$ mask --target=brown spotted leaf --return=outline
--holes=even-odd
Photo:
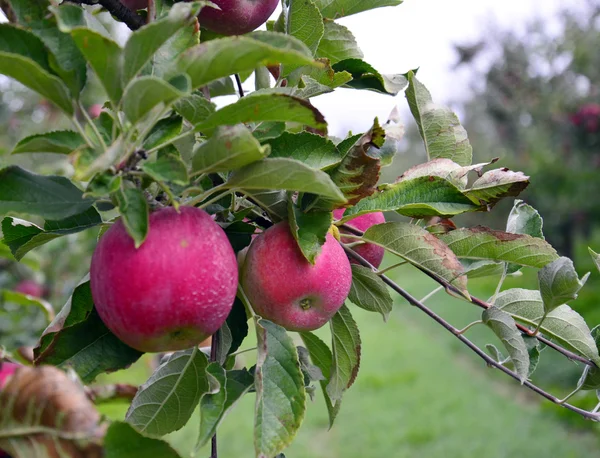
[[[437,275],[455,286],[466,295],[467,291],[467,280],[462,265],[455,254],[450,250],[446,244],[424,229],[418,226],[399,222],[391,222],[373,226],[365,232],[363,239],[369,242],[383,247],[387,250],[400,257],[424,271]]]
[[[520,172],[515,172],[505,168],[491,170],[486,172],[477,180],[473,184],[469,190],[465,191],[465,195],[477,204],[485,205],[489,208],[493,207],[497,202],[503,198],[511,196],[514,197],[519,195],[529,184],[529,177]]]
[[[36,367],[21,367],[17,369],[0,392],[0,447],[12,456],[19,457],[54,458],[98,458],[102,456],[102,450],[98,444],[103,436],[103,428],[99,426],[100,416],[80,385],[71,380],[63,371],[51,366]]]
[[[541,239],[522,234],[514,234],[501,231],[497,231],[481,226],[470,228],[462,228],[439,236],[440,240],[446,243],[451,250],[460,258],[475,260],[489,260],[514,263],[523,266],[541,268],[558,258],[558,254],[550,244]]]

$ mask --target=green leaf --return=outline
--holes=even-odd
[[[113,334],[106,327],[95,310],[92,298],[89,280],[84,279],[75,289],[66,304],[53,321],[42,334],[39,345],[34,349],[35,361],[36,365],[46,364],[73,368],[84,383],[90,383],[101,373],[114,371],[127,367],[137,360],[143,354],[124,344]]]
[[[135,124],[147,114],[155,107],[160,104],[167,106],[174,101],[187,95],[189,91],[189,82],[185,77],[186,81],[177,87],[170,83],[158,78],[151,76],[144,76],[134,79],[131,83],[125,90],[123,97],[123,110],[130,121]]]
[[[12,78],[51,101],[69,116],[74,114],[73,103],[67,87],[60,78],[53,75],[50,67],[48,54],[42,41],[30,32],[5,24],[0,24],[0,73]]]
[[[149,64],[144,69],[152,72],[152,75],[163,78],[168,78],[175,74],[181,73],[177,70],[179,56],[186,51],[200,43],[200,29],[197,19],[177,32],[161,46],[159,50],[153,55],[151,69]]]
[[[596,367],[586,365],[583,372],[581,377],[578,383],[578,387],[580,386],[582,390],[595,390],[600,389],[600,370]],[[591,331],[591,335],[596,343],[596,347],[600,349],[599,345],[600,341],[600,325],[595,327]]]
[[[346,212],[345,218],[378,211],[395,211],[404,216],[419,218],[437,216],[446,217],[479,210],[480,206],[475,204],[469,199],[453,184],[446,179],[435,176],[424,176],[412,179],[401,178],[399,182],[389,185],[383,185],[379,188],[380,192],[362,200]]]
[[[203,395],[209,391],[209,383],[207,378],[206,369],[209,363],[204,353],[195,348],[191,350],[179,351],[171,354],[165,362],[160,365],[152,375],[139,389],[124,419],[140,432],[155,437],[160,437],[180,429],[187,424]]]
[[[227,188],[246,189],[259,189],[286,190],[312,193],[330,198],[341,204],[345,202],[344,196],[326,173],[319,170],[315,170],[296,160],[281,158],[267,159],[249,165],[234,172],[226,184]]]
[[[70,30],[71,35],[80,51],[91,66],[105,90],[110,100],[117,106],[122,96],[123,87],[121,79],[122,67],[122,50],[116,42],[109,38],[99,33],[83,27],[75,27]]]
[[[341,399],[333,403],[327,391],[327,387],[331,374],[331,369],[333,362],[333,356],[331,351],[327,345],[318,337],[314,334],[309,332],[302,332],[300,335],[309,353],[312,363],[320,369],[325,379],[319,382],[321,386],[327,409],[329,418],[329,427],[331,428],[340,409],[341,405]]]
[[[132,33],[125,46],[123,53],[123,84],[126,85],[141,71],[144,66],[164,44],[182,28],[195,22],[197,14],[199,13],[201,8],[198,3],[182,3],[175,3],[165,18],[151,23]]]
[[[600,363],[600,357],[594,340],[584,319],[567,305],[561,305],[547,314],[540,327],[540,331],[551,338],[557,341],[562,345],[591,360],[598,364]],[[500,292],[496,298],[495,306],[512,315],[515,320],[521,323],[536,328],[545,314],[543,303],[540,292],[536,290],[529,290],[517,288]]]
[[[2,230],[4,237],[3,242],[9,246],[16,260],[20,260],[27,252],[52,240],[58,237],[79,232],[96,226],[102,223],[102,219],[95,207],[91,207],[84,212],[59,221],[55,221],[47,220],[42,228],[30,222],[15,218],[9,217],[5,217],[2,221]]]
[[[293,341],[284,328],[260,318],[256,323],[258,353],[255,374],[256,401],[254,439],[256,455],[267,457],[275,456],[291,443],[297,432],[304,417],[306,406],[306,395],[303,375],[301,371],[296,348]]]
[[[404,0],[314,0],[324,17],[330,19],[337,19],[341,17],[348,16],[372,9],[383,7],[400,5]]]
[[[529,360],[529,368],[528,377],[530,377],[536,369],[539,363],[541,351],[544,349],[544,345],[536,337],[524,335],[523,333],[522,337],[525,343],[528,352]]]
[[[336,63],[332,67],[335,72],[347,72],[352,76],[352,80],[346,84],[353,89],[368,90],[390,95],[396,95],[407,87],[408,82],[405,76],[399,74],[389,75],[381,74],[370,65],[359,59],[346,59]]]
[[[494,230],[481,226],[458,229],[439,236],[459,258],[482,260],[488,260],[508,262],[524,266],[541,268],[558,258],[558,254],[548,243],[543,240],[522,234],[514,234]]]
[[[155,180],[161,182],[166,181],[183,186],[189,184],[189,179],[187,169],[185,164],[180,157],[173,154],[160,155],[155,162],[144,162],[141,167],[143,171]]]
[[[2,302],[9,302],[24,307],[31,307],[39,309],[43,314],[47,320],[45,325],[48,325],[52,320],[54,316],[54,311],[52,305],[43,299],[11,290],[4,289],[0,291],[0,297],[2,298]]]
[[[335,22],[326,22],[325,24],[323,37],[320,41],[316,56],[329,59],[330,63],[334,64],[347,59],[363,59],[363,54],[358,45],[354,36],[350,30],[344,26]]]
[[[62,131],[56,131],[39,134],[26,137],[19,141],[15,146],[11,154],[32,153],[46,153],[69,154],[86,144],[84,140],[79,133],[71,131],[66,130]]]
[[[344,304],[333,317],[330,322],[332,335],[333,361],[330,378],[327,387],[327,392],[333,402],[339,402],[347,389],[351,387],[355,380],[359,370],[361,354],[361,341],[358,328],[348,308]]]
[[[509,354],[515,368],[515,372],[519,375],[521,383],[525,381],[529,374],[529,356],[527,347],[520,331],[516,328],[516,324],[513,318],[507,313],[496,307],[491,307],[483,312],[482,319],[485,324],[490,327],[502,342]]]
[[[295,133],[283,132],[281,135],[268,141],[271,147],[270,158],[281,157],[288,158],[297,160],[312,168],[319,169],[327,169],[340,163],[343,157],[332,141],[319,135],[306,132]]]
[[[238,370],[226,371],[216,363],[211,363],[206,370],[208,376],[213,378],[213,382],[219,389],[214,393],[208,393],[203,396],[200,405],[200,431],[196,451],[197,451],[209,441],[216,432],[219,424],[241,398],[254,384],[254,377],[246,370]]]
[[[424,85],[417,80],[413,71],[407,74],[409,84],[406,95],[409,106],[423,139],[428,159],[441,158],[448,158],[460,165],[466,166],[471,164],[472,158],[472,148],[467,137],[467,133],[460,123],[457,117],[449,108],[434,104],[431,95]]]
[[[239,298],[236,297],[232,309],[227,318],[225,323],[229,329],[231,336],[231,342],[227,354],[233,353],[237,351],[247,336],[249,328],[248,325],[248,319],[246,313],[246,308]]]
[[[284,0],[283,7],[284,25],[286,34],[294,37],[305,43],[312,53],[316,51],[324,32],[323,19],[315,3],[311,0]]]
[[[352,284],[348,298],[352,303],[365,310],[380,313],[386,322],[393,307],[393,301],[385,284],[380,277],[370,269],[359,265],[352,264]]]
[[[122,176],[116,176],[111,172],[104,172],[95,175],[88,184],[84,195],[97,198],[101,198],[114,193],[118,191],[122,183]]]
[[[261,208],[267,212],[274,223],[284,220],[287,220],[288,216],[288,203],[287,205],[288,195],[285,191],[277,190],[251,190],[249,191],[245,190],[245,194],[258,204]]]
[[[223,125],[234,125],[240,123],[273,121],[288,122],[293,122],[319,129],[326,132],[327,126],[323,116],[309,101],[283,94],[265,94],[263,95],[251,95],[241,98],[237,102],[220,109],[203,122],[195,126],[195,129],[200,131]]]
[[[198,145],[194,150],[192,161],[192,172],[196,174],[212,172],[222,172],[239,169],[252,163],[260,160],[269,155],[270,149],[268,146],[262,146],[259,142],[243,124],[238,124],[231,126],[223,126],[217,129],[214,135],[206,141]]]
[[[472,184],[471,188],[465,191],[465,195],[477,204],[486,205],[490,208],[494,206],[498,201],[506,197],[513,196],[518,196],[529,184],[529,177],[520,172],[515,172],[504,168],[492,170],[486,172]]]
[[[589,252],[595,264],[599,271],[600,271],[600,255],[592,250],[592,249],[588,247]]]
[[[173,105],[176,112],[193,125],[199,124],[207,119],[214,113],[216,109],[214,104],[198,94],[194,94],[179,100]]]
[[[415,225],[404,223],[389,222],[370,227],[364,234],[363,240],[383,247],[389,251],[421,269],[439,276],[460,289],[463,293],[467,294],[467,283],[462,264],[448,246],[424,229]]]
[[[579,290],[583,287],[590,274],[585,274],[580,280],[573,263],[572,260],[566,257],[561,257],[548,264],[538,271],[539,288],[544,305],[545,312],[549,312],[559,306],[577,298]]]
[[[135,243],[135,247],[139,248],[145,240],[149,229],[149,211],[148,204],[142,191],[136,188],[125,188],[123,185],[120,190],[115,194],[118,202],[119,210],[128,233],[133,239]]]
[[[10,4],[19,24],[29,30],[41,39],[52,55],[50,64],[54,70],[68,86],[73,97],[77,99],[86,83],[86,64],[85,60],[77,48],[71,36],[59,30],[56,18],[47,13],[51,3],[47,0],[39,0],[35,2],[28,0],[10,0]],[[63,5],[58,8],[77,8],[73,5]]]
[[[246,71],[251,71],[260,66],[266,66],[280,64],[312,65],[313,61],[310,50],[301,42],[293,37],[271,32],[256,32],[248,35],[223,38],[208,41],[192,48],[180,55],[177,63],[179,71],[187,73],[192,78],[192,87],[197,88],[220,78]]]
[[[157,122],[144,140],[143,147],[148,150],[149,149],[156,148],[180,135],[183,125],[183,121],[181,117],[177,115],[171,115],[171,116],[164,118]],[[192,137],[192,142],[194,141]]]
[[[136,458],[146,456],[154,456],[164,458],[182,458],[168,443],[158,439],[149,438],[144,436],[138,432],[129,424],[122,422],[112,422],[108,429],[104,441],[104,458]]]
[[[300,210],[294,202],[290,199],[288,202],[288,209],[290,229],[304,256],[311,264],[315,264],[317,258],[321,251],[321,247],[325,243],[327,234],[332,224],[332,215],[331,211],[316,211],[304,212]]]
[[[515,201],[508,218],[506,228],[506,232],[517,234],[525,234],[537,238],[544,239],[543,230],[543,221],[538,211],[521,200],[517,199]]]
[[[0,212],[5,214],[11,212],[31,214],[54,220],[60,220],[84,212],[93,205],[93,199],[82,198],[82,192],[70,181],[66,177],[36,175],[17,166],[10,166],[0,170]]]

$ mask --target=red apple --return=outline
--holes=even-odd
[[[43,297],[45,292],[44,287],[33,280],[24,280],[15,285],[14,291],[34,297],[39,298]]]
[[[148,0],[121,0],[121,3],[128,8],[133,11],[144,9],[148,7]]]
[[[314,265],[310,264],[304,257],[291,233],[287,222],[280,222],[259,235],[250,245],[243,265],[241,281],[245,292],[256,313],[262,317],[293,331],[309,331],[319,328],[329,321],[343,304],[350,290],[352,275],[350,265],[343,249],[331,234],[327,234],[326,241]]]
[[[384,248],[373,244],[365,243],[354,247],[354,250],[374,266],[379,267],[382,261],[385,252]],[[374,212],[356,217],[345,223],[358,230],[365,231],[373,225],[380,224],[385,222],[385,218],[382,212]],[[334,219],[341,219],[346,209],[338,209],[333,211]],[[351,243],[356,240],[342,237],[342,243]],[[351,259],[352,263],[358,264],[357,260]],[[344,233],[344,229],[340,229],[340,233]]]
[[[225,35],[241,35],[253,31],[261,25],[265,23],[274,11],[279,3],[279,0],[211,0],[222,9],[218,10],[210,7],[204,7],[199,14],[199,18],[200,26],[217,33]]]
[[[136,249],[122,222],[118,221],[101,238],[93,255],[90,273],[91,287],[95,306],[102,320],[113,333],[129,346],[144,352],[159,352],[174,351],[193,347],[215,333],[227,318],[236,295],[238,276],[236,257],[224,231],[202,210],[192,207],[181,207],[178,212],[173,208],[160,209],[150,215],[148,237],[140,248]]]
[[[8,362],[0,362],[0,390],[6,385],[8,377],[13,375],[13,374],[20,365],[14,363]]]
[[[88,112],[91,118],[94,119],[100,116],[103,106],[100,104],[93,104],[88,108]]]

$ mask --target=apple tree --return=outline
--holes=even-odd
[[[196,410],[200,412],[197,452],[218,457],[218,425],[244,395],[255,398],[254,443],[247,446],[258,457],[280,457],[300,429],[313,390],[321,388],[331,426],[343,408],[341,400],[358,376],[361,357],[360,324],[351,317],[355,306],[388,317],[395,293],[427,315],[490,365],[549,401],[596,421],[600,415],[567,402],[574,392],[600,389],[599,328],[591,329],[570,305],[588,277],[579,277],[570,258],[561,257],[544,238],[541,215],[527,203],[516,199],[503,232],[483,227],[457,227],[451,218],[462,213],[489,212],[501,199],[514,198],[530,184],[526,174],[474,160],[467,133],[452,110],[435,103],[414,70],[384,75],[367,63],[352,33],[336,19],[374,8],[398,5],[401,0],[283,0],[280,18],[256,32],[278,5],[272,0],[229,0],[192,2],[95,0],[57,1],[3,0],[1,5],[10,23],[0,24],[0,72],[41,95],[63,113],[73,127],[22,137],[11,151],[15,155],[54,154],[62,172],[53,175],[11,165],[0,170],[0,202],[3,261],[24,263],[44,245],[54,245],[74,234],[92,234],[94,255],[68,301],[56,315],[40,289],[20,287],[2,291],[2,308],[17,318],[27,309],[38,306],[46,320],[30,359],[24,358],[17,340],[3,340],[0,356],[0,448],[13,457],[50,456],[96,457],[179,456],[161,437],[184,426]],[[310,100],[339,88],[372,91],[393,96],[403,92],[425,145],[428,161],[407,170],[393,183],[380,183],[380,171],[392,163],[401,135],[396,112],[366,131],[337,138],[328,134],[326,119]],[[451,301],[464,301],[482,310],[481,319],[462,329],[454,327],[385,274],[404,263],[436,281]],[[530,382],[542,352],[557,352],[581,365],[583,375],[571,394],[561,399]],[[153,375],[140,387],[91,385],[100,374],[125,369],[149,351],[163,356]],[[106,394],[131,398],[126,418],[111,422],[99,414],[94,402]],[[93,119],[82,104],[81,92],[91,80],[98,81],[107,100]],[[539,289],[503,289],[504,280],[526,268],[538,269]],[[101,9],[133,30],[124,45],[118,43],[97,18]],[[486,301],[469,294],[468,279],[496,275],[499,284]],[[480,348],[465,335],[474,326],[486,326],[505,346]],[[236,354],[250,333],[255,334],[254,365],[236,366]],[[56,260],[79,252],[70,246],[55,254]],[[254,76],[255,91],[244,91],[242,82]],[[221,103],[221,95],[238,94],[232,104]],[[386,223],[384,213],[406,217]],[[384,253],[394,261],[380,269]],[[329,328],[328,340],[313,330]],[[210,349],[199,344],[210,337]],[[600,269],[600,256],[590,252]]]

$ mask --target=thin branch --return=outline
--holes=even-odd
[[[145,19],[144,18],[128,8],[118,0],[69,0],[73,3],[91,5],[95,5],[99,4],[107,10],[112,15],[124,23],[132,30],[137,30],[146,24]]]
[[[217,360],[219,348],[220,332],[218,329],[212,337],[211,341],[211,345],[210,362],[216,362]],[[217,436],[216,431],[211,440],[211,454],[210,458],[218,458],[217,441]]]
[[[487,365],[498,369],[521,383],[521,377],[515,372],[502,365],[493,359],[467,338],[458,332],[461,332],[407,292],[385,275],[379,277],[392,289],[405,299],[412,305],[418,308],[443,327],[484,360]],[[525,381],[521,384],[552,402],[576,413],[587,419],[595,421],[600,421],[600,414],[590,412],[564,402],[529,381]],[[356,260],[362,265],[371,269],[376,273],[377,269],[365,259],[353,250],[341,244],[349,256]]]
[[[244,91],[242,86],[242,82],[240,77],[238,73],[236,73],[235,76],[236,83],[238,90],[239,95],[240,97],[244,97]]]
[[[532,337],[536,337],[541,342],[571,360],[577,361],[592,367],[597,367],[595,363],[592,361],[568,350],[546,338],[538,334],[536,335],[532,330],[525,326],[517,323],[516,326],[520,331]],[[446,289],[456,293],[458,297],[464,297],[462,292],[455,286],[439,276],[433,273],[420,268],[416,266],[420,270],[439,284],[443,285]],[[481,308],[486,309],[492,307],[492,305],[476,297],[469,295],[471,302]],[[360,236],[364,235],[364,232],[343,223],[340,227],[341,227],[355,235]]]

